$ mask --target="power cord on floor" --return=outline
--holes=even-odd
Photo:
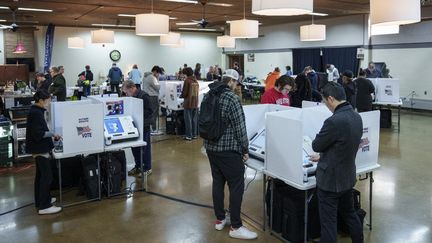
[[[247,191],[249,187],[249,186],[256,178],[257,174],[257,170],[255,170],[255,172],[254,176],[251,181],[248,182],[244,190],[245,191]],[[245,169],[245,171],[245,182],[247,178],[246,171]]]
[[[14,209],[6,212],[0,213],[0,216],[2,216],[13,212],[24,208],[28,207],[32,205],[34,205],[34,203],[30,203],[26,204],[17,208]]]

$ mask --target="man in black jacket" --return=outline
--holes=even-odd
[[[51,67],[50,72],[51,76],[53,77],[53,81],[50,87],[49,88],[49,93],[57,97],[57,101],[66,101],[66,81],[64,77],[60,72],[60,70],[56,67]]]
[[[371,111],[372,109],[372,96],[375,92],[375,88],[373,84],[370,80],[366,78],[366,73],[365,71],[361,69],[359,73],[359,77],[353,81],[355,82],[357,87],[356,106],[358,112],[364,112]]]
[[[337,243],[337,214],[340,213],[349,227],[351,236],[352,242],[357,243],[363,242],[363,235],[361,222],[354,209],[353,201],[352,190],[356,182],[356,172],[355,159],[359,146],[363,130],[363,125],[360,115],[354,111],[352,107],[346,100],[346,96],[343,88],[339,83],[329,82],[323,89],[322,94],[324,102],[333,115],[326,120],[323,125],[312,144],[313,150],[320,153],[321,155],[311,156],[311,160],[318,163],[316,174],[319,203],[319,208],[321,227],[321,243]]]
[[[142,149],[144,150],[143,157],[144,157],[142,162],[141,149],[141,147],[136,147],[132,148],[132,152],[135,160],[135,166],[132,170],[128,172],[128,175],[134,175],[140,177],[142,176],[141,165],[143,163],[144,168],[143,169],[145,174],[149,175],[152,173],[151,160],[151,131],[150,126],[152,122],[154,113],[154,109],[150,104],[150,96],[142,90],[137,88],[135,84],[131,80],[123,82],[122,89],[126,96],[138,98],[143,100],[143,113],[144,119],[143,126],[143,140],[148,144]]]

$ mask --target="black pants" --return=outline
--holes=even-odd
[[[360,219],[358,217],[354,209],[352,191],[352,189],[339,193],[329,192],[318,189],[319,209],[321,228],[321,238],[320,243],[337,243],[337,216],[338,212],[344,219],[349,228],[350,233],[351,237],[353,243],[363,243],[363,231]]]
[[[52,172],[51,166],[50,159],[40,156],[35,157],[36,165],[36,174],[34,186],[35,202],[35,207],[41,210],[48,208],[52,206],[51,201],[50,189],[53,177]]]
[[[242,222],[240,217],[242,200],[244,191],[244,174],[245,170],[241,155],[239,153],[231,152],[214,152],[206,151],[210,162],[213,180],[212,191],[215,216],[219,220],[225,219],[224,200],[224,191],[225,183],[228,182],[229,194],[229,206],[231,225],[234,228],[238,228],[242,226]]]
[[[110,86],[111,90],[111,94],[112,93],[116,92],[120,97],[121,92],[119,88],[119,84],[112,84]]]

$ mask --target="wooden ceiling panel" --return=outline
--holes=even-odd
[[[0,6],[52,9],[53,13],[46,13],[23,11],[17,10],[17,22],[26,21],[30,23],[22,23],[22,25],[29,24],[36,24],[29,21],[37,21],[39,25],[46,25],[52,23],[58,26],[77,26],[88,27],[95,23],[118,24],[134,24],[134,18],[120,17],[117,14],[132,14],[147,13],[151,12],[151,4],[152,0],[64,0],[0,0]],[[200,20],[203,15],[203,6],[199,3],[195,4],[171,2],[164,0],[153,0],[153,8],[155,13],[167,14],[178,19],[170,21],[172,29],[177,28],[175,22],[189,22],[192,20]],[[314,11],[329,14],[329,17],[316,17],[319,18],[326,18],[356,14],[364,14],[369,12],[369,0],[314,0]],[[205,8],[205,19],[210,22],[210,27],[216,23],[218,27],[224,27],[227,20],[235,20],[243,18],[243,0],[197,0],[200,1],[206,1],[210,3],[227,3],[233,5],[229,7],[215,6],[208,3]],[[309,20],[311,16],[270,17],[253,15],[251,12],[251,4],[252,0],[246,0],[246,18],[258,20],[265,25],[270,25]],[[10,24],[12,21],[12,14],[11,10],[0,10],[0,19],[6,19]],[[428,0],[423,0],[423,6],[430,6],[432,1]],[[78,18],[77,23],[73,20]]]

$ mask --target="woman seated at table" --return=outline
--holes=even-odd
[[[51,203],[55,202],[55,198],[51,197],[50,192],[51,184],[53,176],[51,168],[50,157],[50,153],[54,146],[52,139],[59,140],[60,136],[55,134],[48,129],[44,114],[50,104],[51,98],[50,94],[44,90],[38,90],[34,95],[35,104],[31,106],[27,119],[26,136],[26,151],[31,154],[35,160],[36,164],[36,173],[34,186],[35,206],[37,208],[40,215],[47,214],[52,214],[60,212],[63,208],[55,206]]]
[[[275,104],[287,106],[291,106],[291,99],[288,94],[289,92],[295,88],[295,83],[294,79],[288,76],[284,75],[282,76],[276,80],[275,85],[274,87],[266,91],[265,92],[261,98],[261,104]]]

